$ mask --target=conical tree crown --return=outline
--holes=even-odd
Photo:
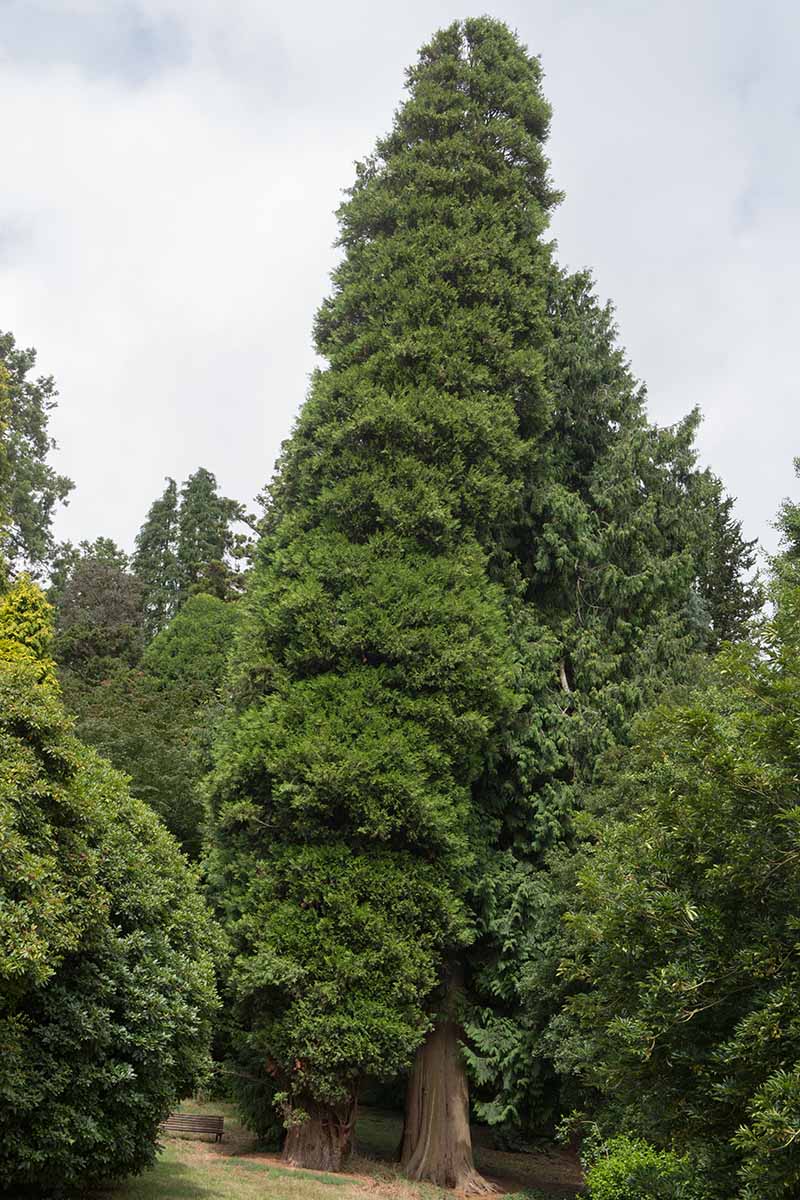
[[[303,522],[329,520],[359,539],[387,525],[443,546],[469,528],[488,544],[518,499],[527,438],[541,438],[549,420],[544,364],[549,340],[545,294],[551,249],[541,238],[557,196],[549,184],[543,147],[551,110],[542,96],[540,67],[501,23],[482,18],[451,26],[436,36],[409,73],[409,98],[397,114],[392,132],[358,169],[358,178],[339,214],[344,259],[334,274],[334,290],[316,317],[316,345],[331,367],[318,375],[285,457],[276,496],[282,507],[304,506]]]

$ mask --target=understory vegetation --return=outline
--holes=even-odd
[[[547,229],[559,199],[546,155],[550,116],[539,63],[503,23],[485,17],[450,24],[421,49],[390,131],[361,164],[339,215],[341,258],[313,326],[320,366],[255,517],[203,466],[153,500],[130,554],[96,529],[77,545],[55,542],[52,516],[73,485],[49,466],[54,380],[34,377],[35,353],[0,333],[0,1193],[10,1196],[231,1197],[366,1187],[428,1197],[437,1189],[573,1197],[581,1179],[593,1200],[789,1200],[800,1191],[800,505],[787,498],[776,517],[782,549],[761,571],[722,481],[696,458],[699,412],[657,427],[589,273],[565,271]],[[160,1122],[201,1089],[251,1157],[169,1143],[156,1166]],[[540,1151],[547,1147],[565,1172],[548,1183]],[[365,1151],[397,1166],[365,1164]]]

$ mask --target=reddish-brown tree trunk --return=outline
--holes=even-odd
[[[430,1182],[440,1187],[471,1193],[490,1193],[497,1190],[475,1170],[473,1158],[469,1118],[468,1082],[459,1046],[460,1029],[455,1019],[455,1008],[459,987],[455,977],[448,988],[446,1013],[417,1053],[407,1087],[405,1121],[400,1159],[401,1170],[411,1179]]]
[[[356,1111],[355,1099],[345,1111],[337,1111],[307,1101],[300,1106],[306,1117],[289,1123],[282,1155],[283,1159],[288,1165],[333,1172],[339,1172],[350,1151]]]

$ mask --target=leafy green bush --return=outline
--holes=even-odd
[[[195,877],[169,834],[148,806],[130,796],[121,775],[72,736],[47,651],[50,638],[46,605],[25,581],[0,603],[0,645],[17,649],[0,657],[0,1189],[15,1197],[82,1188],[93,1181],[138,1172],[155,1158],[158,1126],[174,1104],[202,1080],[209,1067],[210,1022],[215,1006],[213,962],[216,934],[195,885]]]
[[[600,798],[607,811],[595,824],[598,840],[584,855],[567,924],[573,945],[562,961],[563,977],[577,987],[560,1023],[559,1063],[596,1089],[595,1115],[605,1129],[623,1128],[657,1144],[672,1144],[703,1164],[710,1196],[783,1200],[797,1195],[800,1177],[800,970],[797,954],[800,901],[800,739],[800,589],[788,576],[773,590],[774,614],[759,628],[753,645],[729,646],[686,696],[665,702],[637,723],[633,745],[622,755]]]
[[[702,1186],[695,1177],[690,1160],[669,1151],[659,1150],[643,1140],[621,1135],[610,1140],[603,1146],[598,1157],[587,1173],[586,1182],[591,1200],[705,1200]]]
[[[159,632],[145,650],[143,661],[148,671],[165,683],[191,689],[198,703],[210,701],[222,679],[226,660],[233,637],[237,616],[237,606],[213,596],[201,593],[190,597],[169,624]]]

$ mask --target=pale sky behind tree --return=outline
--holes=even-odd
[[[746,534],[776,548],[772,521],[782,496],[798,493],[791,462],[800,452],[800,216],[800,2],[796,0],[500,0],[471,7],[444,0],[399,4],[249,0],[0,0],[0,111],[3,115],[0,202],[0,327],[38,350],[40,371],[55,375],[61,398],[51,425],[61,447],[53,464],[77,482],[70,505],[56,520],[59,538],[111,536],[128,548],[167,474],[181,480],[202,464],[215,472],[225,493],[247,502],[263,487],[301,403],[314,362],[310,325],[337,257],[335,207],[403,97],[404,70],[437,27],[485,11],[506,21],[542,60],[554,114],[549,151],[554,181],[567,195],[552,225],[563,265],[592,268],[600,296],[615,303],[621,338],[636,375],[647,383],[651,419],[669,424],[698,404],[704,413],[700,453],[737,499]]]

